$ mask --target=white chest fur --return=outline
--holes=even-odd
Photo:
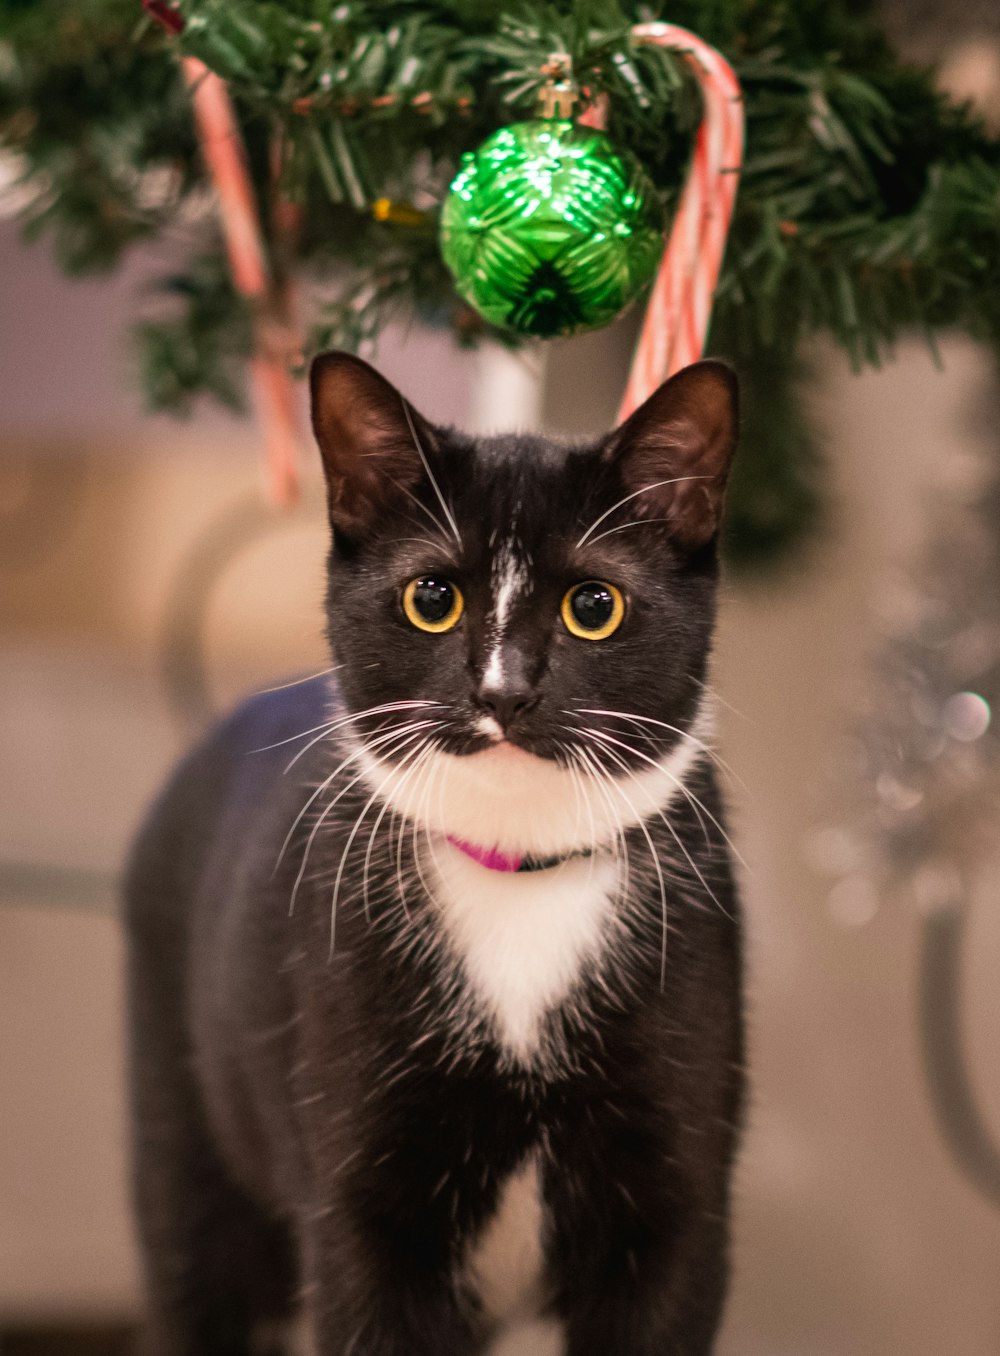
[[[469,1278],[487,1316],[491,1321],[505,1324],[535,1315],[540,1305],[543,1261],[542,1244],[543,1218],[538,1160],[533,1156],[504,1183],[497,1210],[477,1241],[467,1262]]]
[[[562,1325],[539,1314],[544,1300],[544,1218],[538,1161],[533,1155],[504,1185],[496,1212],[476,1243],[466,1263],[469,1281],[479,1298],[484,1314],[493,1326],[493,1337],[487,1356],[560,1356],[564,1349]]]
[[[589,967],[599,962],[614,938],[619,880],[617,862],[607,855],[571,858],[558,866],[537,872],[507,873],[487,869],[450,844],[443,842],[435,853],[436,879],[433,892],[449,948],[461,967],[469,994],[493,1026],[497,1041],[507,1054],[524,1063],[531,1062],[538,1052],[542,1022],[546,1014],[572,998],[573,989]]]

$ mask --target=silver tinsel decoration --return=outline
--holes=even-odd
[[[965,1056],[961,1018],[963,935],[977,879],[1000,843],[1000,462],[994,453],[967,459],[953,455],[948,463],[949,481],[938,490],[931,508],[931,538],[918,572],[895,588],[882,609],[883,650],[875,668],[846,773],[851,808],[839,824],[818,830],[811,845],[813,858],[835,878],[828,901],[833,915],[842,924],[859,927],[871,919],[885,900],[904,898],[917,906],[922,919],[917,1021],[927,1090],[942,1135],[959,1169],[1000,1210],[1000,1147],[979,1106]]]
[[[845,825],[820,830],[812,845],[815,861],[836,879],[830,895],[831,912],[845,925],[867,923],[887,897],[904,893],[927,914],[963,905],[984,858],[1000,837],[1000,462],[994,450],[949,462],[950,475],[929,507],[932,537],[919,570],[897,584],[882,606],[883,649],[873,669],[870,692],[846,771],[854,798]],[[951,51],[977,54],[982,71],[962,93],[975,99],[983,113],[1000,114],[1000,8],[994,0],[879,0],[879,12],[905,51],[929,44],[945,59]],[[1000,402],[995,393],[988,419],[989,441],[996,435]]]
[[[953,462],[954,474],[937,496],[932,515],[932,539],[916,576],[898,583],[882,606],[885,645],[873,671],[869,697],[850,755],[851,809],[846,824],[819,830],[812,844],[814,858],[836,878],[830,897],[831,911],[844,923],[864,924],[884,899],[904,893],[926,912],[965,900],[972,877],[1000,835],[1000,567],[1000,471],[994,457]]]

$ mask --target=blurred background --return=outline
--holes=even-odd
[[[998,578],[988,574],[979,506],[996,492],[1000,415],[994,364],[967,339],[944,341],[938,364],[914,341],[883,372],[851,375],[840,352],[814,347],[811,414],[824,439],[831,508],[822,530],[781,569],[726,579],[714,674],[736,840],[747,862],[748,1006],[753,1094],[736,1193],[735,1281],[720,1356],[985,1356],[1000,1351],[1000,1199],[994,1140],[1000,1141],[1000,910],[1000,838],[988,770],[956,763],[962,790],[942,800],[929,784],[878,783],[885,815],[865,798],[884,743],[899,744],[900,705],[923,645],[946,685],[958,642],[945,625],[953,596],[986,619],[967,630],[992,663],[1000,649]],[[119,877],[130,834],[170,766],[213,713],[250,691],[326,667],[319,615],[326,533],[314,466],[302,508],[282,515],[265,507],[259,491],[259,433],[252,424],[209,411],[182,423],[144,415],[124,358],[131,296],[157,261],[139,251],[113,280],[67,283],[44,248],[23,245],[13,221],[0,227],[0,1353],[121,1350],[140,1301],[127,1195]],[[544,364],[491,351],[459,353],[439,330],[393,330],[380,341],[378,364],[430,418],[476,428],[535,421],[555,432],[585,433],[612,423],[633,336],[629,325],[551,347]],[[940,816],[916,821],[918,835],[969,833],[971,871],[924,868],[911,891],[883,889],[869,843],[914,794]],[[990,108],[1000,86],[997,46],[956,49],[950,77]],[[973,748],[991,717],[959,690],[933,735]],[[895,835],[895,862],[921,861],[921,845]]]
[[[9,222],[0,228],[4,318],[0,359],[0,510],[4,518],[0,694],[0,1322],[10,1327],[129,1320],[137,1303],[136,1272],[126,1195],[118,871],[138,816],[203,719],[199,674],[207,674],[210,705],[325,666],[319,621],[326,525],[317,499],[287,518],[261,507],[254,427],[216,417],[181,425],[145,418],[121,378],[125,284],[66,284],[40,249],[25,250]],[[933,1356],[1000,1351],[1000,1216],[962,1176],[938,1132],[921,1063],[917,995],[923,919],[915,909],[840,897],[815,861],[816,832],[847,819],[857,787],[843,764],[843,742],[873,681],[870,661],[883,639],[881,614],[901,571],[915,564],[958,465],[996,448],[996,426],[978,431],[973,416],[989,393],[989,366],[970,344],[946,344],[940,369],[915,345],[882,374],[852,377],[839,355],[817,352],[816,413],[826,435],[836,510],[823,539],[784,573],[726,585],[714,675],[722,702],[720,748],[739,779],[729,789],[737,840],[748,863],[749,1009],[754,1097],[738,1181],[736,1281],[723,1351],[732,1356]],[[500,380],[510,396],[535,399],[535,386],[512,359],[455,354],[443,336],[417,330],[382,343],[380,365],[433,418],[474,423]],[[982,1108],[1000,1134],[998,863],[983,872],[965,951],[965,1052]],[[557,429],[610,423],[625,359],[612,337],[598,336],[553,350],[544,391],[544,423]]]

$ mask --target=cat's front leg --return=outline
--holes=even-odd
[[[308,1223],[303,1245],[304,1295],[309,1318],[311,1356],[472,1356],[480,1350],[481,1336],[450,1267],[438,1257],[432,1239],[422,1240],[365,1230],[346,1224],[340,1211],[333,1211]]]
[[[627,1244],[601,1286],[589,1296],[577,1295],[565,1319],[565,1344],[562,1356],[706,1356],[712,1353],[727,1289],[728,1273],[725,1225],[719,1220],[706,1220],[683,1227],[678,1236],[642,1245]]]
[[[480,1348],[446,1296],[405,1295],[373,1305],[361,1316],[327,1303],[321,1289],[316,1298],[316,1309],[311,1321],[314,1356],[472,1356]]]
[[[728,1276],[728,1174],[734,1130],[723,1118],[698,1118],[679,1126],[661,1113],[636,1102],[623,1118],[594,1108],[585,1132],[558,1136],[546,1175],[546,1190],[553,1209],[552,1251],[555,1310],[564,1323],[566,1356],[710,1356],[726,1295]]]

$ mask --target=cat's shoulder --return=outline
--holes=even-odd
[[[161,873],[166,855],[173,856],[182,844],[189,855],[200,837],[207,839],[216,830],[223,809],[243,802],[257,810],[269,798],[260,796],[263,785],[280,780],[283,770],[312,731],[334,718],[340,704],[338,689],[327,674],[253,694],[212,725],[182,759],[147,812],[135,842],[126,872],[126,897],[135,892],[136,878]]]
[[[254,750],[267,753],[290,746],[282,741],[295,741],[305,731],[334,719],[342,703],[334,678],[324,674],[255,693],[236,706],[209,731],[201,746],[225,757],[237,757]]]
[[[186,770],[208,765],[220,770],[230,766],[243,770],[247,758],[254,760],[246,767],[251,776],[278,763],[286,763],[297,747],[301,736],[335,718],[341,704],[335,681],[325,674],[257,692],[246,698],[210,727],[179,766],[178,775],[183,777]]]

